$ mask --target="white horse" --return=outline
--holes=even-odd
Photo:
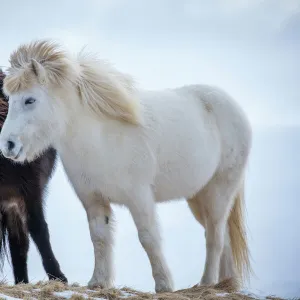
[[[5,156],[18,162],[32,161],[51,145],[57,149],[70,182],[86,210],[95,257],[94,272],[88,286],[112,287],[113,283],[113,265],[112,261],[113,245],[111,204],[125,205],[130,211],[138,231],[138,237],[149,258],[157,292],[173,290],[172,277],[163,255],[155,203],[185,197],[196,219],[204,226],[206,237],[206,264],[200,284],[211,285],[229,277],[243,279],[250,271],[249,254],[244,226],[243,207],[244,175],[251,146],[251,128],[245,115],[233,99],[220,89],[211,86],[193,85],[159,91],[144,91],[135,89],[131,78],[93,56],[80,54],[73,58],[57,44],[46,40],[41,40],[22,45],[11,54],[10,64],[4,84],[4,91],[9,97],[9,112],[0,136],[0,148]]]

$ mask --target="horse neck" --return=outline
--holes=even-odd
[[[63,147],[63,148],[67,147],[71,144],[77,143],[79,136],[83,135],[88,137],[90,129],[97,127],[100,132],[102,125],[101,121],[94,116],[91,112],[81,106],[79,107],[72,107],[72,109],[69,109],[67,113],[68,115],[66,119],[67,120],[64,124],[63,129],[55,142],[57,148]]]
[[[68,140],[71,134],[81,127],[82,120],[82,116],[84,116],[84,110],[77,92],[72,85],[65,88],[56,90],[53,96],[58,99],[57,104],[56,111],[58,120],[60,120],[61,124],[61,129],[60,133],[57,137],[56,143],[61,143],[64,139]]]

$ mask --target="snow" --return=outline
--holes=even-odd
[[[69,299],[74,295],[79,295],[85,298],[86,299],[90,298],[89,297],[88,295],[86,294],[76,292],[69,290],[65,290],[67,291],[59,292],[53,292],[53,295],[59,297],[66,298],[64,299]],[[89,299],[100,300],[107,300],[103,298],[90,297],[91,298]]]
[[[244,295],[250,297],[252,297],[259,300],[265,300],[267,299],[267,295],[263,295],[263,293],[259,292],[259,297],[258,294],[254,294],[249,292],[245,290],[241,290],[243,291],[237,292],[237,294]]]
[[[217,293],[216,296],[223,297],[227,296],[229,294],[227,293]]]
[[[124,298],[128,298],[136,295],[125,291],[122,291],[122,296],[119,297]]]
[[[74,295],[78,295],[78,294],[80,295],[86,299],[89,297],[87,294],[83,294],[75,292],[70,290],[65,290],[67,291],[59,292],[53,292],[53,295],[59,297],[66,298],[64,299],[69,299]]]

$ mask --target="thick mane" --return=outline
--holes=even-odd
[[[0,132],[1,130],[7,115],[8,111],[8,105],[6,97],[3,92],[3,81],[5,77],[5,75],[0,68]]]
[[[4,81],[4,90],[7,95],[23,90],[31,88],[34,84],[46,85],[50,92],[58,87],[67,91],[71,88],[75,88],[78,92],[84,106],[100,117],[104,116],[134,124],[141,124],[141,114],[139,106],[139,102],[135,95],[133,81],[129,76],[118,71],[108,64],[94,56],[81,53],[74,59],[56,43],[45,40],[33,42],[29,44],[19,46],[10,56],[10,67],[7,71],[7,75]],[[72,99],[64,99],[68,102]]]
[[[74,74],[73,66],[66,52],[57,44],[51,41],[41,40],[43,41],[35,41],[29,44],[20,45],[16,50],[11,53],[9,61],[11,65],[7,71],[7,75],[4,81],[4,93],[9,94],[13,93],[30,88],[33,84],[37,82],[41,84],[50,83],[56,84],[60,82],[64,82]]]
[[[78,81],[78,87],[83,103],[88,105],[92,111],[99,115],[104,115],[111,118],[118,119],[134,124],[138,124],[141,122],[139,101],[136,98],[134,85],[134,81],[129,75],[119,72],[106,62],[98,59],[94,56],[80,53],[78,57],[78,62],[80,66],[80,77]]]

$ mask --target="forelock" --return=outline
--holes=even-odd
[[[37,82],[37,71],[34,66],[33,60],[45,68],[50,74],[52,70],[54,75],[54,73],[62,70],[62,63],[66,57],[66,53],[61,49],[60,45],[52,41],[46,40],[38,40],[40,41],[35,41],[28,44],[23,44],[11,53],[9,61],[10,62],[10,66],[7,71],[7,75],[4,81],[4,89],[5,93],[10,94],[32,87],[33,84]]]

